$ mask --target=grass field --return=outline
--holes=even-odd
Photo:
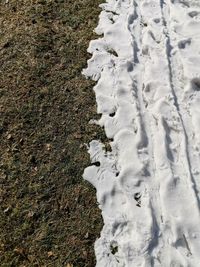
[[[100,0],[8,0],[1,0],[0,5],[0,145],[0,267],[36,266],[69,267],[95,266],[95,261],[93,245],[102,227],[102,220],[96,201],[95,190],[87,183],[83,181],[82,174],[85,167],[89,165],[89,158],[84,143],[88,143],[92,139],[106,140],[99,128],[88,123],[90,119],[94,118],[96,109],[94,95],[92,90],[93,82],[87,80],[81,75],[81,71],[86,65],[86,61],[89,56],[86,51],[90,40],[95,38],[93,31],[98,19]]]

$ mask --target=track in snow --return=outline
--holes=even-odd
[[[102,38],[92,41],[88,50],[92,55],[84,74],[98,82],[94,88],[98,107],[98,113],[103,114],[98,124],[104,127],[107,136],[111,141],[112,152],[106,152],[103,145],[98,141],[91,141],[89,149],[92,163],[100,162],[100,166],[94,164],[86,169],[84,173],[84,178],[91,182],[97,189],[97,199],[102,210],[104,225],[100,239],[95,242],[95,249],[98,267],[116,267],[120,266],[141,267],[159,266],[164,267],[196,267],[200,266],[200,109],[200,5],[198,0],[107,0],[107,3],[101,5],[102,9],[99,24],[95,31],[99,34],[103,34]]]

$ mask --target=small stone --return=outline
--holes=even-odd
[[[7,138],[9,141],[12,137],[12,135],[10,134],[8,134]]]
[[[28,216],[27,214],[28,218],[32,218],[33,217],[35,213],[33,211],[29,211]]]
[[[49,152],[51,149],[51,144],[46,144],[46,147]]]
[[[84,239],[88,239],[89,237],[89,233],[87,232],[84,237],[86,238]]]

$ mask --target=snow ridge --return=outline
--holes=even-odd
[[[104,223],[100,238],[95,242],[95,250],[97,261],[97,267],[142,267],[159,266],[196,267],[200,265],[200,197],[199,193],[200,187],[200,82],[200,4],[195,0],[107,0],[106,4],[101,4],[102,10],[96,32],[104,37],[91,41],[88,51],[92,54],[92,58],[88,61],[88,67],[82,73],[98,82],[94,88],[98,108],[97,112],[102,115],[98,124],[104,128],[107,136],[110,140],[111,152],[106,151],[104,145],[95,140],[90,143],[89,151],[93,165],[85,169],[84,178],[93,184],[97,190],[97,199],[102,212]]]

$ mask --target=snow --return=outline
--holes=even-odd
[[[96,32],[104,36],[91,42],[88,51],[93,55],[88,62],[88,67],[82,73],[98,82],[94,88],[98,108],[97,112],[102,115],[98,122],[105,130],[107,136],[110,140],[112,152],[106,152],[104,145],[95,140],[90,143],[89,151],[92,163],[100,162],[100,166],[94,164],[86,169],[84,173],[84,178],[94,185],[97,191],[97,199],[103,216],[104,224],[100,237],[95,244],[97,267],[159,267],[196,267],[200,266],[200,133],[200,0],[107,0],[106,4],[101,4],[102,10]]]

